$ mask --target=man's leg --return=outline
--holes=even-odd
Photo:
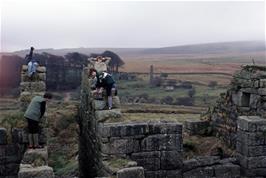
[[[29,149],[33,148],[34,143],[33,142],[33,133],[32,135],[33,131],[33,128],[32,123],[30,119],[27,119],[28,123],[28,137],[29,143],[28,147]]]
[[[33,134],[29,133],[28,136],[29,144],[28,148],[29,147],[30,149],[33,148]]]
[[[108,105],[110,111],[112,108],[112,96],[108,96]]]
[[[37,133],[33,134],[34,147],[37,148],[39,148],[40,147],[39,142],[38,135],[39,137],[38,133]]]
[[[34,122],[34,130],[33,137],[34,147],[36,148],[40,148],[39,141],[39,133],[38,135],[39,129],[39,122],[35,121]]]

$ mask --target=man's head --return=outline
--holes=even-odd
[[[48,100],[52,99],[52,94],[47,92],[43,95],[43,97],[46,101],[50,101]]]
[[[99,62],[101,62],[103,59],[103,57],[101,56],[97,56],[96,60]]]
[[[92,68],[90,68],[89,72],[89,76],[93,78],[96,77],[97,71],[96,73],[96,69]]]
[[[34,49],[34,47],[31,47],[30,50],[33,51]]]

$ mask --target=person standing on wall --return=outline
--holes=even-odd
[[[52,94],[48,93],[46,93],[42,96],[35,96],[31,101],[24,115],[24,118],[27,120],[28,124],[28,132],[29,144],[28,148],[30,149],[41,148],[43,147],[39,145],[38,133],[39,131],[39,123],[45,112],[46,108],[46,102],[52,99]]]
[[[36,72],[37,68],[39,65],[37,61],[34,57],[33,55],[34,47],[31,47],[30,49],[30,53],[28,55],[27,54],[25,58],[28,66],[28,78],[29,76],[32,81],[34,75]]]

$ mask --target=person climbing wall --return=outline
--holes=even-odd
[[[46,108],[46,102],[53,98],[51,93],[46,93],[42,96],[35,96],[31,101],[24,115],[24,118],[27,120],[28,124],[28,135],[29,143],[28,148],[30,149],[41,148],[43,147],[39,145],[38,133],[39,131],[39,123],[45,112]]]
[[[96,90],[95,89],[94,93],[98,94],[103,92],[103,88],[104,90],[105,88],[108,99],[108,109],[111,110],[112,108],[112,97],[115,95],[117,95],[117,90],[115,84],[115,82],[111,75],[109,73],[105,72],[97,73],[99,72],[95,70],[97,69],[91,68],[89,72],[89,76],[90,76],[97,79],[95,86]]]

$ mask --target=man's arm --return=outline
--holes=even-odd
[[[46,103],[44,100],[42,103],[41,101],[41,105],[40,110],[41,114],[40,118],[42,118],[45,112],[46,108]]]

